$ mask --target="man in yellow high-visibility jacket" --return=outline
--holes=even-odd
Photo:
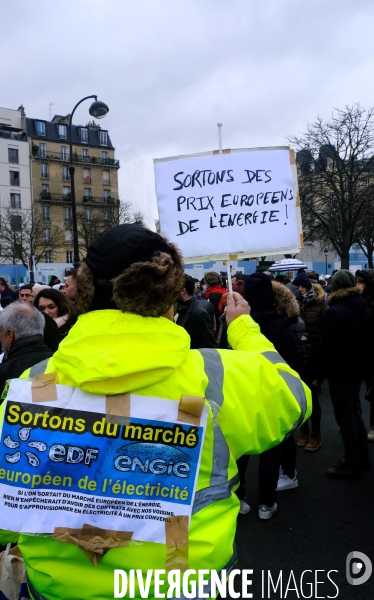
[[[51,359],[33,368],[24,375],[30,377],[43,373],[57,373],[59,383],[104,396],[127,393],[179,401],[182,395],[204,397],[209,414],[186,544],[189,569],[230,570],[235,563],[234,541],[239,502],[234,492],[238,484],[236,460],[245,453],[259,453],[279,443],[309,416],[311,408],[310,392],[297,375],[276,352],[272,344],[261,334],[258,326],[250,317],[248,303],[238,294],[229,294],[227,302],[228,339],[234,351],[210,349],[190,350],[189,334],[167,317],[169,309],[178,296],[183,284],[184,264],[177,248],[157,234],[135,225],[120,225],[105,233],[92,245],[77,274],[78,304],[84,312]],[[34,600],[76,600],[80,598],[99,600],[113,597],[113,569],[132,570],[165,569],[167,550],[164,544],[132,540],[128,546],[109,550],[97,566],[93,565],[76,545],[54,540],[49,537],[13,532],[9,522],[9,531],[0,532],[0,543],[17,540],[25,560],[31,595]],[[152,585],[149,599],[154,597]]]

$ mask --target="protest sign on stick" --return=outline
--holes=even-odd
[[[227,260],[273,254],[296,253],[303,247],[302,230],[295,158],[294,151],[287,147],[272,147],[213,152],[154,160],[156,191],[160,216],[160,231],[180,248],[186,263],[208,260]]]

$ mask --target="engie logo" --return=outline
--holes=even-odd
[[[348,554],[346,561],[346,577],[349,584],[354,585],[359,585],[363,584],[368,581],[372,573],[372,565],[371,561],[368,556],[361,552],[357,551],[353,551]]]

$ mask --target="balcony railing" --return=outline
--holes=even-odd
[[[119,204],[119,200],[111,197],[107,197],[103,198],[104,197],[83,196],[82,199],[84,204],[100,204],[105,205],[118,206]]]
[[[57,204],[66,203],[71,203],[71,194],[58,194],[44,191],[40,193],[40,201],[44,202],[59,203]]]
[[[40,193],[39,201],[43,202],[47,202],[59,204],[66,203],[71,203],[71,193],[65,194],[59,194],[45,191]],[[99,197],[87,196],[83,196],[82,199],[83,204],[88,205],[93,205],[91,204],[99,205],[108,206],[106,205],[115,206],[119,206],[119,200],[111,197],[107,198]]]
[[[106,166],[118,168],[120,167],[119,160],[112,158],[105,158],[94,156],[80,156],[74,153],[73,156],[73,162],[77,163],[92,164],[100,166]],[[70,155],[66,154],[62,155],[57,152],[42,152],[40,153],[37,146],[34,146],[32,154],[34,158],[53,160],[64,162],[70,162]]]

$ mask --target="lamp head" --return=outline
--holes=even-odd
[[[109,111],[109,107],[103,102],[96,100],[91,104],[89,111],[89,114],[94,117],[98,119],[104,118]]]

